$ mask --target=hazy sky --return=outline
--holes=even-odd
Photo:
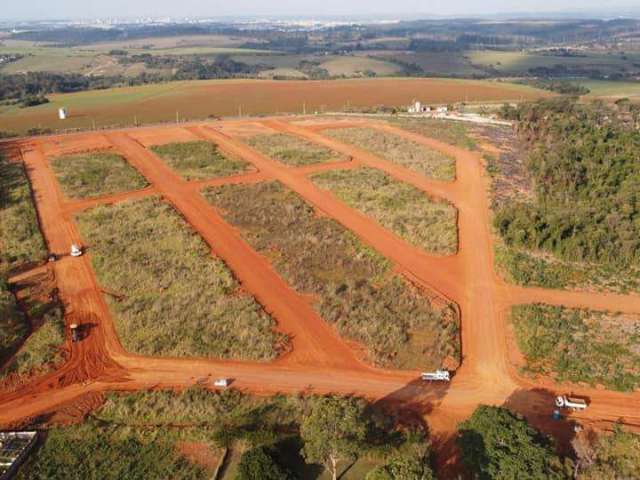
[[[158,0],[0,0],[0,19],[36,19],[146,16],[214,16],[247,15],[274,16],[290,15],[310,17],[316,15],[386,15],[414,13],[418,16],[439,15],[466,15],[531,12],[583,11],[587,9],[605,10],[614,16],[617,8],[628,8],[638,4],[632,0],[610,0],[605,2],[599,0],[328,0]]]

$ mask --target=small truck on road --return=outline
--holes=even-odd
[[[565,408],[570,409],[576,411],[581,410],[585,410],[588,405],[586,400],[582,398],[571,396],[561,395],[556,397],[555,401],[555,405],[559,408]]]

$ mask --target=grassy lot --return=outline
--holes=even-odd
[[[107,297],[121,341],[127,350],[141,355],[194,356],[259,360],[274,359],[285,338],[271,330],[275,323],[261,308],[252,297],[242,292],[237,282],[222,261],[213,258],[206,243],[191,230],[180,216],[168,205],[155,198],[96,208],[78,216],[80,230],[91,251],[92,261],[100,282],[112,295]]]
[[[36,212],[32,200],[29,184],[22,164],[9,162],[6,156],[0,154],[0,364],[4,363],[22,343],[31,330],[30,324],[17,304],[15,296],[9,289],[7,282],[11,272],[30,264],[40,262],[46,255],[45,245],[39,229]]]
[[[476,142],[472,136],[469,126],[461,122],[424,118],[417,118],[415,119],[405,118],[392,119],[391,123],[396,126],[421,135],[432,138],[463,148],[472,150],[477,147]]]
[[[437,309],[419,291],[393,272],[385,259],[363,245],[351,234],[333,220],[317,216],[314,210],[297,195],[275,181],[253,185],[227,186],[206,190],[206,197],[225,214],[226,219],[240,229],[244,237],[255,249],[269,258],[278,272],[300,293],[312,295],[316,300],[314,306],[326,321],[336,325],[341,334],[364,344],[368,350],[370,359],[377,364],[405,368],[436,368],[446,361],[457,364],[459,352],[458,323],[457,315],[449,308]]]
[[[406,240],[428,252],[441,255],[454,254],[457,250],[457,210],[448,203],[429,199],[424,193],[409,185],[395,180],[379,170],[368,168],[360,168],[355,170],[325,172],[314,176],[312,180],[322,188],[330,190],[349,205],[372,217],[385,227],[391,230]]]
[[[591,90],[587,97],[627,97],[631,98],[640,96],[640,82],[607,81],[591,80],[582,80],[575,82]]]
[[[68,198],[84,198],[105,195],[139,189],[148,185],[145,179],[119,155],[107,152],[97,152],[54,158],[51,164],[65,194]]]
[[[437,76],[467,76],[483,74],[483,70],[475,67],[471,65],[469,60],[463,52],[456,53],[448,52],[399,52],[391,56],[385,52],[379,55],[381,59],[398,60],[405,63],[415,64],[421,67],[426,74]]]
[[[102,479],[106,480],[135,479],[142,480],[168,478],[174,480],[209,479],[211,474],[201,467],[190,463],[177,452],[175,433],[165,430],[133,430],[127,427],[105,426],[89,422],[81,425],[55,428],[48,431],[44,445],[31,455],[19,471],[16,479],[42,480],[55,479]]]
[[[340,154],[328,148],[313,143],[293,135],[285,134],[262,134],[251,137],[246,141],[249,145],[263,153],[269,157],[291,166],[300,166],[339,160],[343,159]]]
[[[512,310],[512,320],[518,345],[526,359],[526,371],[536,374],[555,375],[559,381],[584,382],[592,385],[601,384],[610,389],[630,391],[640,386],[640,352],[637,347],[640,336],[640,328],[637,316],[573,309],[537,304],[515,306]]]
[[[246,170],[248,166],[244,161],[229,157],[219,151],[217,145],[206,141],[194,141],[183,143],[173,143],[151,147],[152,151],[158,155],[173,169],[180,174],[187,180],[200,180],[236,174]]]
[[[94,120],[97,127],[133,125],[136,118],[138,124],[175,121],[177,110],[181,119],[203,119],[211,116],[236,116],[241,106],[244,115],[260,115],[287,112],[301,112],[305,103],[307,111],[341,111],[347,104],[354,108],[363,108],[381,105],[406,106],[416,97],[427,103],[452,103],[463,100],[490,102],[547,97],[551,93],[525,86],[496,82],[463,80],[412,78],[379,78],[323,81],[214,80],[173,82],[136,87],[118,88],[49,96],[50,103],[25,109],[15,106],[0,106],[0,131],[23,133],[34,127],[57,129],[92,128]],[[70,117],[63,121],[58,119],[57,110],[62,107],[69,108]]]
[[[454,159],[439,152],[405,139],[396,135],[370,128],[344,128],[323,130],[323,133],[339,141],[351,144],[369,151],[392,162],[397,163],[409,169],[435,179],[442,180],[453,180],[455,176],[455,163]]]

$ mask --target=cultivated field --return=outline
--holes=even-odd
[[[423,174],[434,179],[452,181],[455,177],[455,164],[454,159],[437,151],[411,141],[394,134],[368,128],[347,128],[345,129],[329,129],[324,131],[325,134],[339,141],[360,147],[388,160],[403,166],[415,172]]]
[[[248,138],[247,143],[266,155],[285,164],[293,166],[300,166],[326,162],[344,160],[340,154],[329,149],[312,143],[298,137],[286,134],[263,134]]]
[[[347,204],[376,219],[382,225],[406,240],[428,252],[441,255],[454,254],[457,250],[457,236],[456,209],[445,202],[431,200],[422,192],[411,186],[395,180],[377,169],[361,168],[355,170],[331,171],[316,175],[312,180],[321,187],[331,191]]]
[[[109,125],[133,125],[135,120],[139,123],[175,121],[177,111],[181,119],[201,119],[210,116],[235,116],[241,111],[243,115],[263,115],[284,112],[301,113],[305,104],[307,112],[341,110],[347,105],[354,107],[373,107],[381,104],[403,106],[418,98],[430,103],[449,103],[466,100],[470,102],[530,99],[548,96],[548,92],[522,86],[496,82],[437,79],[400,79],[365,79],[326,81],[298,81],[230,80],[181,82],[57,95],[51,95],[49,104],[26,109],[10,106],[0,108],[0,130],[24,133],[35,126],[55,129],[78,128],[91,128],[94,121],[98,127]],[[57,120],[57,110],[62,107],[70,108],[70,117],[64,121]]]
[[[219,151],[216,145],[209,142],[196,141],[184,143],[174,143],[151,147],[152,151],[161,157],[172,169],[181,174],[185,180],[200,180],[224,176],[232,175],[246,170],[247,166],[244,162],[231,158]]]
[[[364,344],[371,360],[380,365],[391,365],[404,368],[413,368],[423,365],[433,368],[444,363],[454,365],[458,362],[458,322],[453,310],[434,307],[416,288],[392,272],[386,260],[360,243],[356,238],[333,220],[317,217],[312,208],[295,194],[277,183],[262,183],[257,185],[218,187],[207,191],[206,196],[213,204],[224,212],[225,218],[240,229],[249,243],[272,261],[275,267],[300,293],[313,296],[315,307],[326,321],[336,325],[341,334]]]
[[[80,231],[91,248],[92,261],[99,280],[108,294],[108,302],[115,315],[115,324],[124,347],[131,352],[148,355],[189,356],[266,360],[275,358],[284,340],[272,331],[273,322],[250,296],[242,292],[232,275],[221,261],[211,258],[208,248],[171,207],[156,199],[147,199],[136,202],[121,203],[115,206],[98,207],[78,216]]]
[[[112,153],[103,153],[99,152],[54,158],[51,163],[65,194],[70,198],[85,198],[139,189],[148,185],[144,178],[119,155]]]

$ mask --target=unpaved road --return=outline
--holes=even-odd
[[[640,393],[628,394],[556,384],[546,379],[536,383],[519,376],[512,362],[514,346],[508,341],[506,315],[512,304],[538,302],[640,314],[640,297],[523,288],[506,285],[494,272],[487,185],[479,153],[471,152],[373,121],[355,123],[391,132],[455,157],[458,175],[453,183],[433,181],[364,150],[324,137],[316,124],[302,126],[282,119],[252,120],[262,127],[297,135],[352,157],[354,161],[299,168],[286,167],[249,147],[238,138],[225,134],[225,123],[196,124],[186,127],[190,135],[216,142],[220,148],[249,161],[258,172],[202,182],[186,182],[126,131],[79,135],[24,143],[20,147],[30,176],[43,231],[51,252],[66,252],[72,242],[81,242],[71,214],[94,205],[157,194],[173,205],[212,248],[212,253],[225,261],[248,292],[252,294],[278,322],[278,329],[292,336],[293,351],[270,363],[139,357],[123,351],[91,265],[90,253],[78,259],[64,258],[54,265],[60,293],[66,305],[67,321],[91,325],[88,338],[71,347],[71,360],[59,370],[13,393],[0,394],[0,424],[10,424],[56,408],[88,392],[188,386],[219,377],[233,378],[235,387],[261,394],[302,392],[355,394],[412,408],[427,417],[436,443],[445,449],[458,422],[468,417],[479,403],[505,405],[524,414],[540,428],[566,438],[573,423],[550,421],[554,395],[569,391],[590,398],[590,408],[570,418],[603,427],[617,420],[640,429]],[[446,385],[426,384],[418,380],[418,372],[390,371],[368,367],[311,308],[307,300],[286,284],[275,272],[266,259],[253,251],[232,226],[198,193],[203,186],[262,181],[275,178],[293,190],[325,214],[332,217],[393,262],[401,272],[458,305],[461,313],[463,361],[452,382]],[[314,172],[337,168],[356,168],[359,164],[377,168],[431,195],[451,201],[459,210],[459,254],[443,257],[429,256],[316,186],[306,177]],[[46,158],[76,148],[107,145],[122,154],[151,184],[145,190],[95,199],[72,202],[64,198]],[[156,130],[160,142],[168,128]],[[152,130],[147,141],[154,142]]]

